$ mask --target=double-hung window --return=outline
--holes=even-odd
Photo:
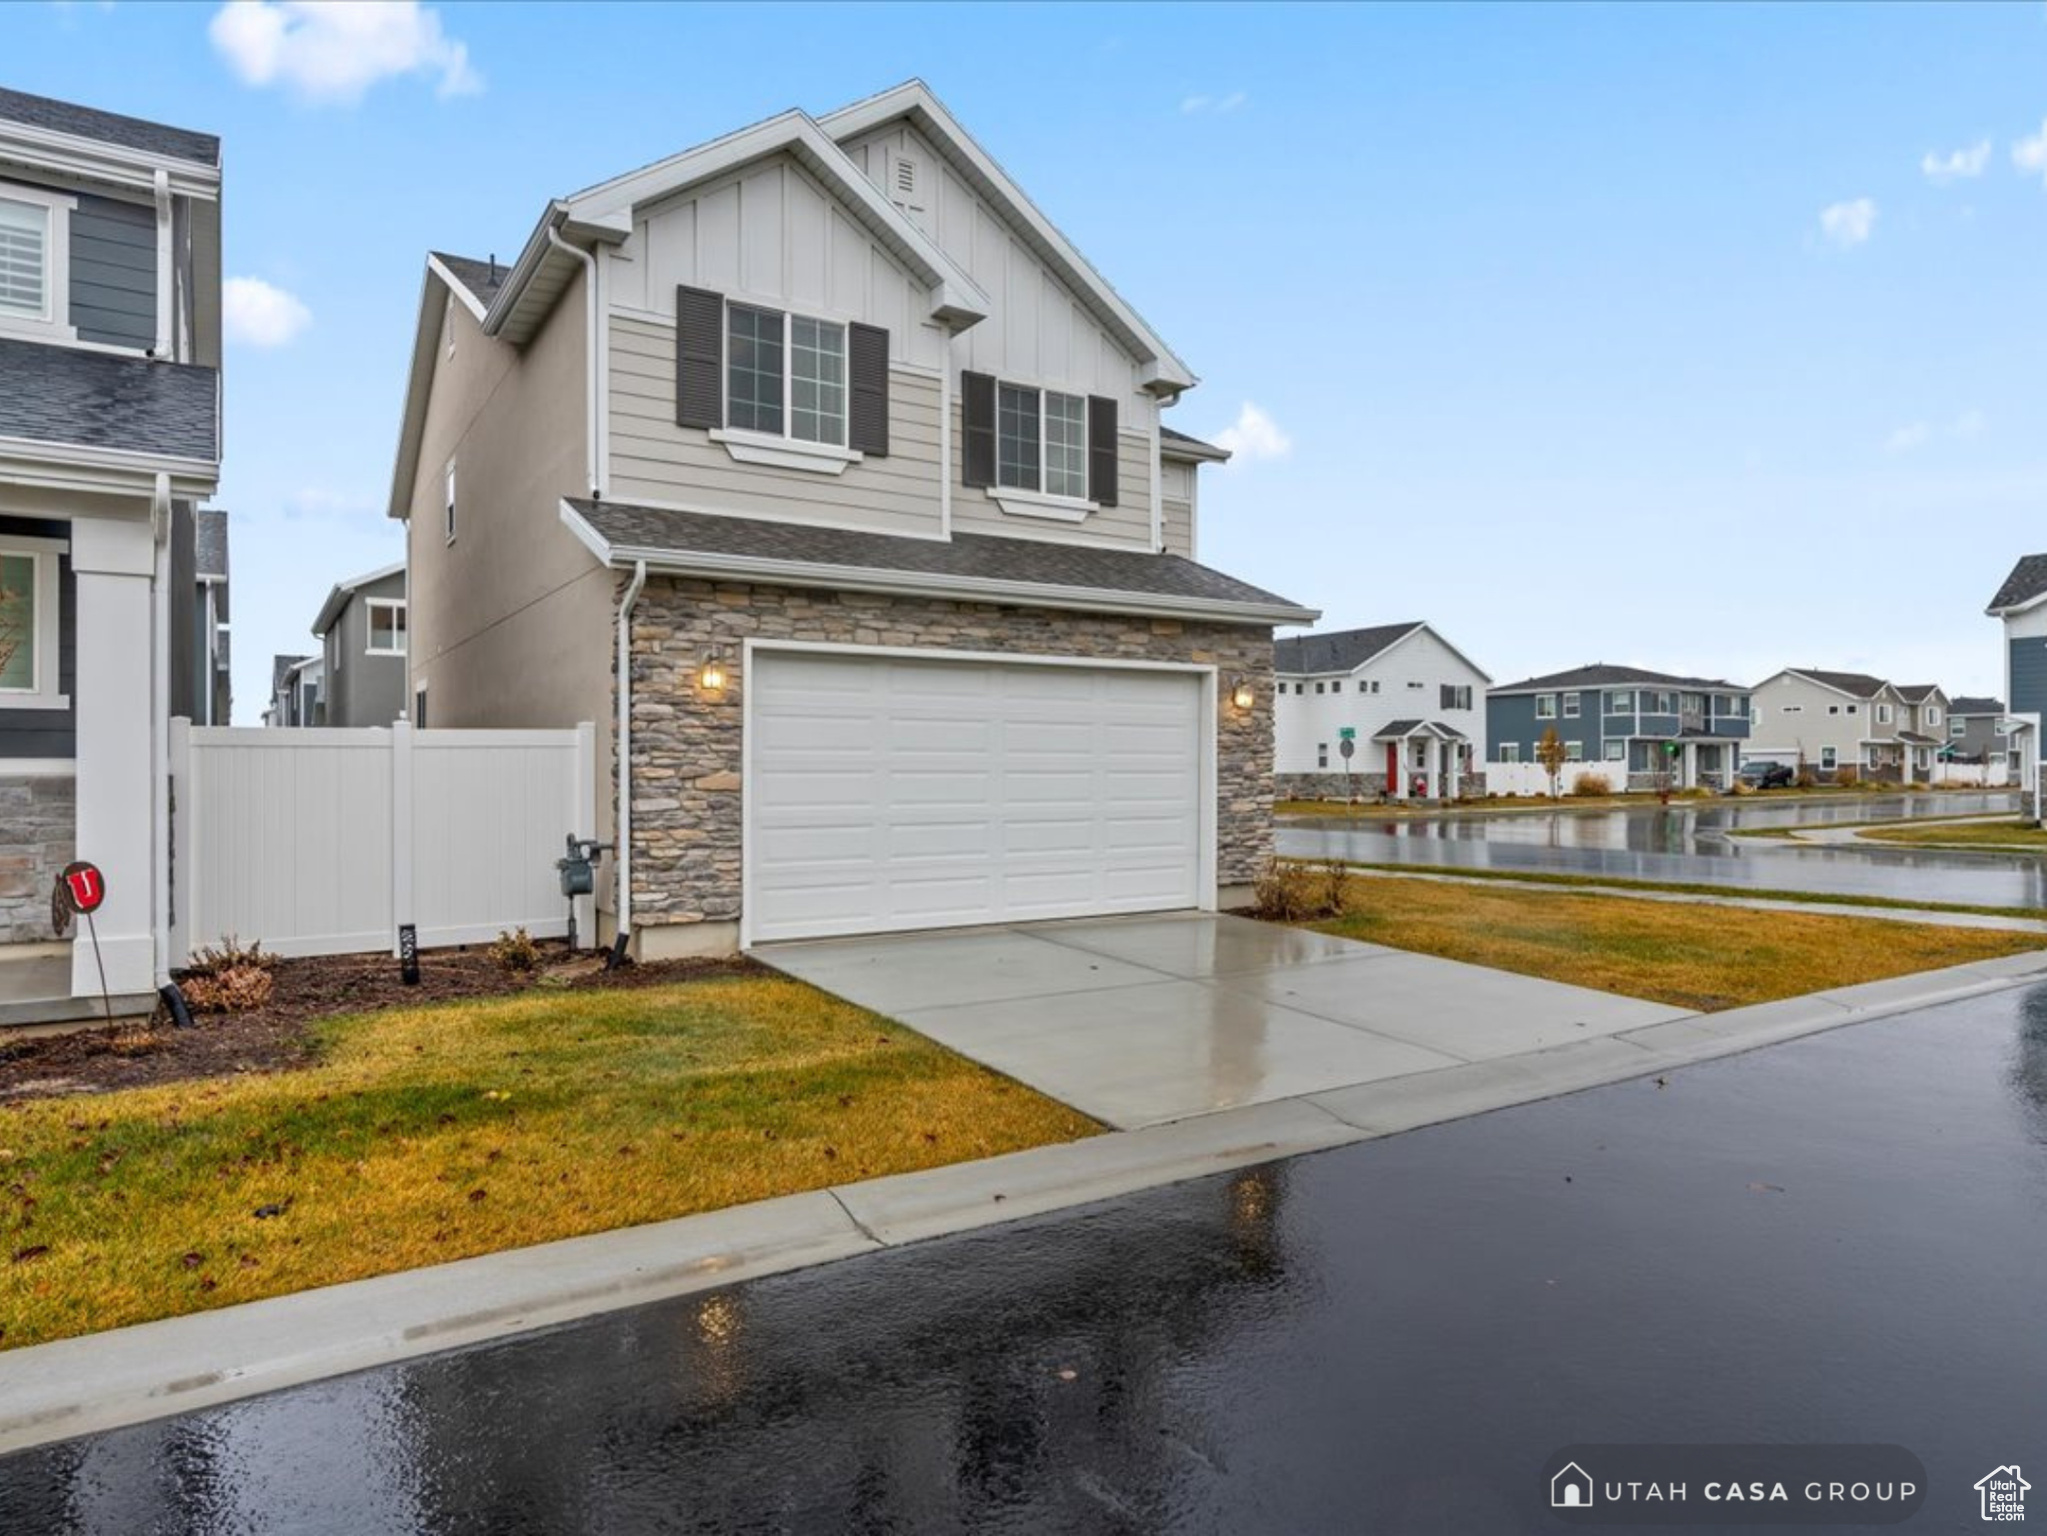
[[[1556,696],[1552,694],[1537,694],[1535,698],[1535,718],[1540,719],[1556,719]]]
[[[1087,500],[1087,411],[1085,397],[997,382],[997,486],[1080,500]]]
[[[64,546],[61,540],[0,538],[0,708],[64,708],[68,702],[59,692],[59,558]]]
[[[1571,719],[1580,718],[1580,695],[1576,692],[1563,694],[1563,712],[1564,718]]]
[[[733,303],[727,306],[727,425],[734,429],[844,448],[847,436],[846,328],[840,323]]]

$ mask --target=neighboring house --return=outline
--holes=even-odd
[[[1951,701],[1947,715],[1947,741],[1944,754],[1951,761],[1986,764],[2002,759],[2007,753],[2006,711],[2002,699],[1959,695]]]
[[[1923,700],[1916,706],[1898,686],[1871,675],[1816,668],[1784,669],[1754,687],[1755,723],[1751,756],[1803,766],[1825,777],[1848,771],[1862,779],[1892,783],[1928,780],[1943,738],[1919,726],[1922,713],[1930,722],[1944,719],[1945,696],[1936,688],[1922,688]]]
[[[1485,740],[1487,675],[1425,622],[1411,622],[1288,638],[1275,642],[1274,677],[1275,770],[1280,798],[1362,794],[1398,798],[1447,798],[1484,791],[1476,754]],[[1346,761],[1341,750],[1348,731],[1354,754]]]
[[[94,920],[107,988],[119,1000],[142,998],[167,979],[168,718],[204,716],[208,691],[189,616],[197,595],[196,507],[219,481],[221,155],[217,138],[0,88],[0,477],[0,803],[0,942],[49,939],[52,881],[74,856],[100,865],[108,893]],[[80,935],[70,954],[70,993],[97,998],[102,983],[92,944]]]
[[[602,919],[650,958],[783,938],[1187,907],[1237,900],[1270,856],[1272,628],[1313,621],[1314,612],[1194,562],[1198,469],[1226,454],[1162,426],[1161,411],[1196,383],[1191,371],[920,82],[816,119],[795,110],[546,204],[514,260],[428,256],[389,509],[407,522],[413,711],[438,727],[600,725],[611,794],[600,818],[626,878],[607,867]]]
[[[1941,760],[1948,742],[1948,716],[1952,703],[1942,688],[1932,684],[1896,684],[1895,688],[1904,704],[1899,738],[1906,746],[1905,767],[1912,781],[1928,781],[1935,765]]]
[[[1724,788],[1738,767],[1749,726],[1749,691],[1725,680],[1677,676],[1632,667],[1594,664],[1490,689],[1487,721],[1493,762],[1536,763],[1536,748],[1546,731],[1554,729],[1566,748],[1566,762],[1603,765],[1617,789]]]
[[[188,619],[172,629],[172,663],[174,675],[185,679],[190,708],[188,718],[198,726],[225,726],[231,723],[229,576],[229,529],[225,510],[182,508],[175,519],[172,556],[174,585],[189,595]]]
[[[279,654],[273,657],[271,700],[263,715],[263,725],[270,727],[299,727],[324,724],[324,703],[321,691],[323,665],[321,656]]]
[[[2030,814],[2037,801],[2038,766],[2042,755],[2042,722],[2047,716],[2047,553],[2022,556],[1993,597],[1986,611],[2002,621],[2005,641],[2004,669],[2008,743]]]
[[[334,585],[313,622],[313,634],[321,643],[319,679],[322,708],[318,721],[300,720],[332,727],[385,726],[408,714],[406,573],[402,562],[346,580]]]

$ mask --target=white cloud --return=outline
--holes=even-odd
[[[2012,145],[2012,158],[2015,167],[2023,174],[2038,175],[2042,178],[2043,185],[2047,185],[2047,120],[2043,120],[2040,132],[2035,136],[2018,140]]]
[[[481,92],[483,80],[470,64],[466,44],[445,34],[438,11],[412,0],[230,0],[214,15],[208,30],[215,47],[242,82],[256,86],[282,85],[308,101],[352,104],[381,79],[409,75],[437,76],[437,95],[447,97]]]
[[[1972,408],[1962,412],[1949,423],[1937,424],[1921,420],[1897,428],[1885,439],[1884,448],[1887,453],[1897,454],[1911,452],[1925,446],[1936,439],[1967,440],[1979,437],[1987,430],[1988,424],[1982,412]]]
[[[1223,114],[1236,111],[1247,103],[1249,95],[1241,89],[1221,96],[1198,94],[1185,97],[1180,104],[1180,111],[1187,115],[1207,113]]]
[[[1236,463],[1285,458],[1292,452],[1292,440],[1267,413],[1252,402],[1245,401],[1233,424],[1214,434],[1214,444],[1231,452]]]
[[[1840,248],[1851,248],[1867,241],[1871,237],[1878,212],[1877,206],[1872,199],[1866,197],[1832,204],[1822,210],[1819,217],[1821,228],[1826,239]]]
[[[1986,168],[1992,146],[1990,139],[1985,138],[1973,145],[1955,150],[1945,155],[1930,151],[1922,157],[1921,168],[1926,178],[1937,184],[1946,184],[1961,179],[1973,179],[1981,176]]]
[[[223,325],[228,340],[260,348],[275,348],[289,343],[311,324],[311,311],[296,296],[257,277],[232,277],[223,282]]]

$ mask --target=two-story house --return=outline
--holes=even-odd
[[[219,479],[221,154],[215,137],[0,88],[0,599],[0,944],[48,940],[52,883],[74,856],[99,865],[107,893],[93,923],[110,993],[137,1002],[168,980],[167,724],[172,713],[205,718],[205,638],[192,630],[204,610],[195,504],[213,492]],[[36,963],[52,975],[11,989],[16,995],[98,997],[101,980],[91,940],[81,933],[69,953]]]
[[[2020,557],[1985,610],[2003,626],[2007,748],[2015,764],[2028,815],[2038,815],[2038,768],[2043,754],[2043,720],[2047,720],[2047,553]]]
[[[317,723],[332,727],[386,726],[411,713],[407,674],[407,611],[405,566],[400,562],[335,583],[314,620],[311,630],[321,646],[316,677],[320,707]]]
[[[1423,621],[1279,639],[1274,646],[1275,771],[1280,798],[1315,798],[1356,794],[1394,798],[1448,798],[1484,792],[1476,751],[1485,740],[1487,675]]]
[[[1861,779],[1893,783],[1929,779],[1941,738],[1920,727],[1919,710],[1898,686],[1871,675],[1817,668],[1788,668],[1754,686],[1755,716],[1753,756],[1804,766],[1825,777],[1846,771]],[[1945,695],[1931,687],[1922,690],[1924,708],[1935,726],[1944,715]]]
[[[1903,770],[1909,781],[1928,782],[1947,745],[1950,700],[1943,689],[1934,684],[1896,684],[1896,688],[1905,708],[1900,720],[1899,740],[1903,746]]]
[[[1488,695],[1488,722],[1494,762],[1537,762],[1536,746],[1553,729],[1565,747],[1567,763],[1607,763],[1617,789],[1725,788],[1738,768],[1750,721],[1749,691],[1725,680],[1678,676],[1627,666],[1595,664],[1493,688]]]
[[[2002,699],[1979,696],[1956,696],[1951,702],[1947,712],[1945,756],[1949,761],[1988,765],[2002,762],[2007,752],[2006,710]]]
[[[1190,369],[919,81],[817,118],[795,110],[548,203],[513,259],[428,256],[389,512],[408,524],[410,686],[415,714],[437,726],[604,724],[610,836],[623,874],[600,899],[604,922],[644,956],[710,952],[773,939],[1203,906],[1236,899],[1270,855],[1272,630],[1315,613],[1196,562],[1197,470],[1225,454],[1164,427],[1161,412],[1196,383]]]
[[[302,727],[322,724],[321,674],[323,657],[280,653],[273,656],[270,700],[261,716],[264,727]]]

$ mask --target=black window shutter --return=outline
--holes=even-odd
[[[874,457],[887,457],[889,449],[889,334],[886,329],[853,322],[848,326],[848,375],[850,383],[848,430],[848,447]]]
[[[1118,502],[1118,417],[1116,401],[1112,398],[1089,396],[1088,401],[1088,499],[1100,506],[1116,506]]]
[[[994,486],[996,466],[996,390],[994,376],[964,371],[961,376],[963,438],[962,483],[969,487],[988,488]]]
[[[724,304],[722,294],[678,285],[676,299],[677,333],[676,393],[678,425],[714,429],[724,426],[723,391],[723,362]]]

